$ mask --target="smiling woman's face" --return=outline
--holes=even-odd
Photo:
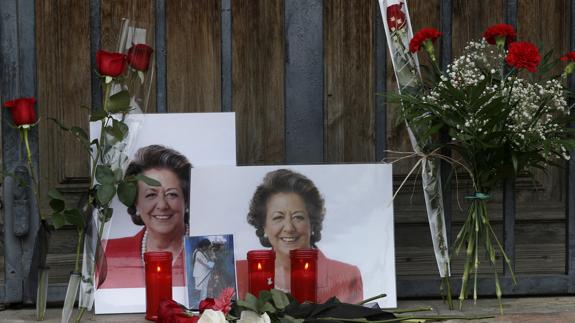
[[[147,230],[156,234],[174,234],[174,236],[180,236],[185,230],[184,218],[185,208],[185,200],[182,188],[178,177],[173,171],[163,168],[153,168],[143,172],[144,175],[160,182],[162,186],[149,186],[140,180],[138,183],[138,195],[136,204],[136,208],[144,223]]]
[[[266,219],[264,227],[264,232],[273,248],[276,252],[289,257],[289,251],[300,248],[310,248],[311,227],[309,215],[304,201],[300,195],[296,193],[290,192],[288,193],[276,193],[269,198],[266,205]]]

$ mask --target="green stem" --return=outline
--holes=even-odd
[[[387,296],[385,293],[384,293],[368,298],[357,303],[355,304],[360,305],[362,305],[372,301],[376,300],[380,298],[383,298]]]
[[[38,208],[38,212],[41,220],[45,220],[45,217],[40,210],[40,202],[38,190],[38,181],[36,177],[36,174],[33,167],[32,156],[29,140],[29,127],[20,127],[20,131],[24,141],[26,149],[27,165],[28,171],[30,174],[33,183],[32,188],[36,204]]]
[[[86,308],[84,307],[80,307],[79,310],[79,312],[76,317],[75,322],[77,323],[81,322],[81,320],[83,316],[86,311]]]
[[[393,310],[389,311],[390,313],[397,314],[407,313],[420,312],[427,311],[431,311],[434,309],[431,307],[423,307],[421,308],[409,309]]]
[[[108,112],[108,105],[109,101],[108,99],[111,89],[112,82],[108,83],[104,83],[104,103],[103,110],[106,112]],[[103,128],[102,131],[103,133]]]
[[[83,246],[84,236],[84,228],[79,228],[78,231],[78,242],[76,252],[75,267],[75,272],[80,272],[81,268],[80,267],[80,259],[81,247]]]

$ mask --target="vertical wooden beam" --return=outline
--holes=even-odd
[[[221,111],[221,20],[220,1],[208,0],[175,0],[166,2],[166,39],[167,61],[167,112],[216,112]]]
[[[221,0],[221,110],[224,112],[230,112],[233,110],[232,105],[232,25],[231,0]]]
[[[167,84],[166,51],[166,0],[156,0],[155,3],[155,48],[156,70],[156,112],[163,113],[167,112]]]
[[[232,23],[233,37],[232,60],[233,108],[236,112],[237,156],[239,164],[267,164],[282,163],[284,159],[284,120],[285,116],[284,101],[284,29],[283,14],[284,4],[282,0],[232,0]]]
[[[16,0],[4,1],[0,7],[0,54],[0,71],[0,104],[18,97],[22,95],[21,90],[23,81],[20,76],[20,69],[19,44],[20,36],[18,32],[18,5]],[[2,183],[4,208],[2,213],[5,229],[3,233],[4,243],[4,278],[6,294],[2,301],[6,303],[21,302],[23,294],[22,285],[24,275],[23,270],[23,265],[21,260],[23,251],[19,238],[14,235],[11,229],[14,221],[10,206],[13,198],[10,183],[14,182],[7,179]],[[17,130],[10,128],[5,120],[11,120],[9,110],[2,108],[2,169],[4,173],[11,172],[18,162],[16,157],[20,153],[19,146],[14,144],[19,142]]]
[[[570,151],[570,158],[568,162],[568,175],[566,199],[566,209],[567,227],[566,234],[567,252],[566,271],[569,278],[569,293],[575,293],[575,150]],[[575,0],[570,0],[569,5],[569,22],[570,26],[569,31],[569,46],[570,50],[575,50]],[[570,91],[575,91],[575,81],[572,76],[569,80],[569,87]],[[575,123],[571,123],[571,127],[575,128]],[[572,108],[571,114],[575,113]]]
[[[440,5],[440,30],[443,34],[441,38],[441,51],[440,62],[442,70],[446,69],[452,59],[452,37],[453,19],[452,15],[453,11],[452,0],[441,0]],[[452,240],[452,216],[453,212],[452,201],[452,191],[451,184],[449,180],[451,178],[450,174],[452,171],[450,164],[443,160],[440,163],[440,171],[442,184],[443,194],[444,215],[447,238],[448,243],[450,244]],[[447,133],[441,133],[441,139],[444,143],[450,140],[450,139]],[[443,148],[441,153],[448,156],[451,155],[451,150]]]
[[[284,0],[285,8],[284,12],[285,52],[285,133],[286,148],[285,159],[287,164],[318,163],[323,162],[323,65],[323,1],[319,0],[300,1],[296,0]]]
[[[100,0],[90,0],[90,56],[91,70],[95,70],[96,66],[96,52],[100,49],[101,37],[101,14]],[[96,73],[91,73],[91,90],[92,110],[102,106],[102,94],[99,80]]]
[[[515,178],[506,179],[503,184],[503,223],[504,227],[503,232],[504,248],[505,252],[511,263],[513,271],[515,270],[515,221],[516,217],[515,184]],[[517,0],[506,0],[505,11],[505,19],[506,23],[513,25],[516,29],[517,25]],[[510,270],[504,263],[504,274],[508,276],[512,274]]]
[[[374,31],[373,14],[375,2],[371,0],[352,1],[344,0],[324,0],[325,12],[324,16],[325,30],[325,135],[326,162],[370,162],[375,160],[375,142],[374,89],[375,85],[374,68]]]
[[[377,94],[382,94],[386,91],[387,85],[387,48],[385,31],[378,0],[374,0],[375,2],[373,13],[374,13],[374,29],[375,35],[374,39],[375,71],[375,116],[376,148],[376,160],[380,161],[384,159],[386,155],[385,152],[387,148],[387,107],[385,98]]]

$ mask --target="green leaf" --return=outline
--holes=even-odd
[[[135,199],[137,194],[137,187],[135,182],[123,182],[123,181],[119,183],[117,193],[118,193],[118,197],[121,202],[128,207],[133,205]]]
[[[108,112],[113,113],[128,112],[130,108],[130,95],[128,91],[127,90],[123,90],[109,97]]]
[[[116,193],[116,190],[113,184],[104,184],[102,185],[98,185],[96,190],[96,197],[99,203],[99,205],[108,205]]]
[[[287,305],[291,304],[290,303],[289,299],[285,293],[281,291],[276,289],[272,289],[271,292],[272,298],[275,305],[278,309],[284,309]]]
[[[259,307],[259,312],[261,313],[265,312],[272,313],[276,313],[277,309],[270,303],[269,302],[265,302],[262,306]]]
[[[103,119],[109,115],[103,110],[95,110],[97,111],[93,111],[90,115],[90,121],[98,121]]]
[[[121,134],[121,139],[119,138],[121,140],[123,140],[128,133],[129,131],[129,127],[124,122],[113,119],[113,127],[117,130],[114,130]]]
[[[48,196],[52,199],[65,200],[64,196],[57,190],[55,189],[50,189],[48,192]]]
[[[63,214],[67,222],[71,224],[76,226],[78,228],[83,228],[85,223],[84,218],[81,212],[77,209],[68,209],[63,212]]]
[[[57,230],[66,224],[66,220],[65,215],[59,212],[54,212],[51,217],[52,223]]]
[[[237,303],[240,306],[253,311],[256,312],[257,312],[257,307],[258,299],[253,295],[249,293],[247,293],[245,297],[245,300],[238,300]]]
[[[146,176],[142,174],[139,174],[135,176],[136,179],[142,181],[148,185],[151,186],[161,186],[161,184],[160,182],[156,180]]]
[[[109,166],[101,165],[97,165],[96,169],[96,173],[95,176],[97,181],[101,184],[111,184],[115,183],[116,178],[114,173]]]
[[[63,200],[57,199],[51,199],[49,203],[52,210],[56,212],[60,212],[64,210],[65,208],[65,203]]]

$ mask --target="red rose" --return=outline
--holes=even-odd
[[[403,3],[398,3],[400,4],[395,4],[388,7],[387,8],[387,18],[388,28],[392,31],[398,30],[403,28],[405,24],[406,20],[406,18],[405,14],[401,9]]]
[[[575,51],[571,51],[563,55],[560,59],[563,61],[575,62]]]
[[[127,65],[126,60],[127,58],[125,54],[117,53],[112,53],[101,50],[98,50],[96,54],[96,63],[98,72],[102,75],[114,77],[121,75],[124,71]]]
[[[159,305],[158,312],[158,317],[156,322],[159,323],[165,323],[170,322],[169,319],[172,316],[179,313],[185,313],[185,309],[178,303],[172,300],[162,300]]]
[[[153,49],[149,46],[145,44],[136,44],[131,47],[128,51],[127,58],[128,62],[135,70],[144,71],[144,72],[148,70],[151,56],[152,52],[153,54]]]
[[[443,34],[434,28],[423,28],[418,31],[410,41],[409,48],[410,52],[415,53],[420,49],[422,44],[427,41],[432,45],[435,40]]]
[[[10,108],[11,115],[13,121],[16,126],[31,125],[37,122],[36,112],[34,108],[36,101],[34,98],[21,98],[14,100],[3,103],[5,107]]]
[[[513,26],[509,24],[496,24],[487,28],[483,36],[488,43],[493,45],[497,44],[497,38],[501,39],[505,41],[509,44],[515,41],[516,33]]]
[[[514,42],[509,47],[508,53],[505,59],[506,63],[514,67],[519,69],[524,68],[531,72],[536,72],[537,67],[541,61],[541,57],[538,50],[536,46],[531,43],[527,42]]]
[[[199,302],[199,312],[202,313],[207,309],[214,309],[215,301],[213,298],[207,298]]]

